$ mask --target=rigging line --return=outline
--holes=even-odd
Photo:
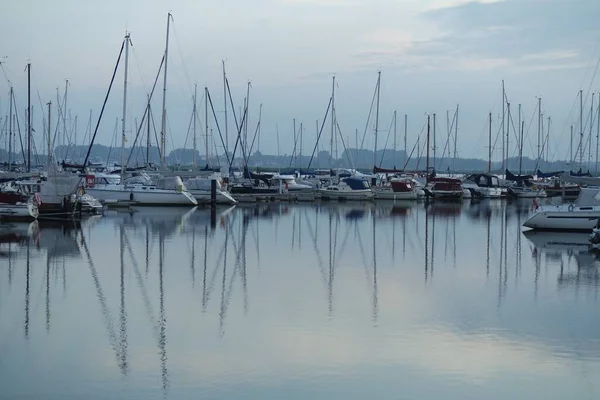
[[[182,67],[184,71],[185,78],[187,79],[188,88],[190,91],[189,95],[193,95],[193,91],[192,93],[191,88],[193,86],[191,83],[190,75],[189,75],[185,61],[183,57],[183,52],[182,52],[180,43],[177,31],[177,29],[174,23],[173,23],[172,27],[175,40],[177,46],[178,54],[180,58],[182,63]]]
[[[168,135],[170,139],[173,150],[174,156],[175,154],[175,159],[176,163],[180,165],[180,161],[181,161],[178,154],[175,150],[176,148],[174,144],[174,138],[173,140],[172,130],[170,126],[170,121],[168,115],[166,115],[166,124],[168,128]],[[165,153],[167,153],[166,146],[165,148]]]
[[[392,131],[392,127],[394,123],[394,117],[393,117],[390,123],[390,125],[388,129],[388,132],[385,143],[381,158],[380,160],[379,167],[381,167],[387,147],[391,131]]]
[[[535,154],[535,151],[533,145],[531,141],[531,137],[529,135],[531,127],[533,123],[533,121],[536,116],[536,111],[538,110],[539,102],[536,102],[536,106],[533,111],[532,114],[530,121],[528,125],[526,133],[523,135],[528,139],[528,143],[531,151],[531,154]]]
[[[414,143],[413,147],[409,156],[408,156],[402,169],[405,170],[408,164],[411,159],[415,149],[416,149],[417,145],[419,142],[421,136],[426,126],[426,122],[418,136],[416,141]],[[418,164],[417,162],[417,166],[418,168]],[[419,157],[420,159],[420,154]]]
[[[225,149],[225,154],[227,161],[227,166],[231,165],[232,162],[230,162],[229,155],[227,151],[227,147],[224,141],[218,121],[210,93],[210,91],[206,88],[205,88],[207,92],[207,96],[210,103],[211,109],[213,116],[221,141],[224,151]],[[216,142],[215,144],[215,149],[216,147]],[[218,151],[215,153],[218,154]]]
[[[82,165],[82,172],[84,172],[83,170],[87,164],[91,151],[93,145],[99,128],[100,124],[110,93],[118,68],[125,45],[125,41],[123,41],[122,44],[117,61],[115,65],[107,93],[104,100],[91,141],[87,151],[86,156]]]
[[[362,151],[364,148],[364,143],[369,124],[371,115],[372,115],[373,107],[376,99],[377,89],[377,85],[379,84],[379,80],[374,91],[372,100],[367,119],[364,130],[363,135],[361,142],[361,146],[359,150]]]
[[[148,88],[147,87],[144,77],[144,76],[141,70],[140,65],[139,58],[138,58],[136,49],[133,45],[133,43],[132,42],[130,47],[132,51],[133,57],[136,63],[136,66],[142,82],[144,89]],[[163,58],[164,60],[164,56],[163,54]]]
[[[336,119],[336,122],[337,130],[340,136],[342,143],[342,145],[345,151],[344,152],[351,168],[355,168],[350,157],[350,153],[347,148],[345,144],[343,136],[340,128],[339,123]]]
[[[193,112],[190,118],[190,119],[186,136],[183,149],[186,150],[187,148],[187,144],[190,134],[194,117],[194,113]]]
[[[132,148],[127,160],[127,164],[129,164],[132,153],[136,145],[144,125],[145,118],[146,118],[148,113],[149,107],[151,101],[158,82],[159,76],[165,61],[165,57],[163,53],[160,64],[155,78],[153,86],[149,94],[148,93],[148,98],[145,104],[144,112],[133,143]],[[157,140],[157,144],[159,143]]]
[[[325,116],[322,121],[321,127],[318,134],[316,142],[307,167],[307,170],[310,170],[310,167],[312,163],[315,153],[318,147],[319,141],[325,125],[326,120],[332,105],[333,97],[330,97],[329,103],[326,111]]]

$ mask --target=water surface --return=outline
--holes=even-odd
[[[595,399],[600,398],[600,323],[598,317],[599,260],[587,249],[587,234],[522,234],[521,224],[530,212],[531,203],[492,202],[441,204],[406,203],[293,205],[273,203],[219,210],[214,221],[205,209],[141,209],[134,213],[116,212],[82,222],[80,226],[21,224],[0,231],[0,398],[15,399],[197,399],[329,399],[333,398],[448,399]]]

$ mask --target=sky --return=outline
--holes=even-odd
[[[596,0],[259,0],[223,0],[219,2],[200,0],[105,0],[101,2],[24,0],[3,5],[4,14],[12,16],[0,24],[2,75],[0,79],[0,108],[3,127],[8,111],[8,89],[12,83],[21,117],[27,101],[25,64],[32,62],[33,119],[38,147],[42,141],[42,105],[51,100],[56,107],[56,88],[64,95],[65,78],[69,80],[67,106],[73,122],[76,115],[78,142],[85,134],[90,110],[96,123],[126,30],[130,33],[133,46],[130,53],[126,133],[130,145],[134,136],[136,118],[141,121],[146,99],[164,53],[167,13],[172,12],[168,68],[167,105],[168,125],[167,149],[192,145],[188,131],[195,83],[198,87],[198,150],[204,154],[204,86],[209,88],[220,127],[224,131],[222,60],[226,67],[236,113],[240,114],[249,81],[251,85],[249,105],[249,136],[255,131],[262,103],[260,142],[254,146],[264,153],[291,154],[293,147],[293,120],[304,128],[303,154],[311,152],[316,140],[316,120],[322,123],[332,91],[332,76],[336,76],[335,116],[349,148],[361,143],[366,129],[364,148],[374,148],[374,114],[366,125],[378,75],[381,70],[378,147],[393,147],[392,115],[397,110],[397,149],[403,149],[404,115],[408,115],[407,144],[409,152],[425,126],[427,115],[437,114],[437,154],[442,153],[446,140],[446,112],[452,117],[458,104],[458,156],[488,158],[488,114],[492,112],[493,160],[501,160],[502,79],[516,127],[518,104],[522,104],[525,126],[524,156],[537,157],[537,98],[541,96],[545,125],[551,117],[549,159],[569,159],[570,125],[579,133],[579,89],[583,90],[584,128],[588,136],[592,92],[600,92],[600,79],[595,75],[600,57],[600,29],[595,16],[600,15],[600,3]],[[116,122],[121,118],[123,98],[123,61],[98,130],[97,143],[111,144]],[[158,130],[160,126],[162,76],[152,101]],[[518,155],[515,131],[509,135],[509,155]],[[330,129],[327,121],[319,148],[329,148]],[[229,143],[233,148],[235,131],[229,103]],[[222,147],[213,118],[209,120],[220,154]],[[600,101],[596,93],[594,109]],[[58,117],[53,113],[53,129]]]

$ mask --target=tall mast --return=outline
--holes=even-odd
[[[595,168],[596,176],[598,173],[598,164],[599,148],[600,142],[599,144],[600,136],[600,100],[598,106],[597,122],[596,147],[595,164]],[[600,99],[600,92],[599,94],[599,101]]]
[[[299,153],[299,161],[300,173],[302,166],[302,154],[303,136],[303,124],[301,121],[300,125],[299,142],[300,140]]]
[[[244,145],[246,157],[249,157],[248,150],[249,152],[248,143],[248,136],[249,114],[249,99],[251,82],[249,80],[247,84],[246,105],[246,115],[244,123],[245,123],[244,128]]]
[[[524,127],[525,121],[522,121],[520,127],[520,151],[519,170],[519,174],[521,174],[522,168],[522,161],[523,145],[523,141]]]
[[[161,140],[160,147],[161,167],[165,168],[166,164],[166,158],[165,154],[166,148],[166,103],[167,81],[168,50],[169,42],[169,35],[170,21],[172,17],[170,13],[168,13],[167,20],[166,41],[164,59],[163,91],[162,107],[161,128]]]
[[[502,80],[502,169],[504,172],[505,166],[505,107],[506,103],[505,98],[505,89],[504,80]]]
[[[331,124],[331,128],[330,149],[330,169],[332,168],[333,156],[333,141],[334,137],[335,115],[335,76],[333,76],[332,79],[332,93]]]
[[[146,158],[147,166],[151,165],[150,164],[150,148],[151,144],[150,135],[151,110],[150,100],[150,96],[148,93],[147,112],[147,122],[146,143]]]
[[[228,137],[228,129],[227,106],[227,85],[225,67],[225,62],[226,61],[222,60],[222,68],[223,82],[224,104],[224,108],[225,142],[225,153],[228,154],[228,144],[229,146]]]
[[[196,169],[197,165],[196,155],[197,149],[196,126],[196,121],[197,103],[196,98],[197,100],[197,84],[195,84],[194,87],[193,118],[193,166],[194,170]]]
[[[394,111],[394,140],[393,144],[394,148],[394,153],[393,161],[394,169],[396,169],[397,145],[397,113],[398,112]]]
[[[580,123],[579,121],[580,127],[580,141],[579,145],[580,155],[580,168],[582,168],[583,156],[583,113],[582,98],[583,90],[580,90]]]
[[[208,89],[209,88],[205,87],[205,150],[206,164],[209,165],[209,142],[208,123]]]
[[[294,144],[293,153],[292,155],[294,159],[294,166],[297,170],[298,167],[297,160],[297,153],[296,149],[297,137],[296,124],[296,120],[297,119],[293,118],[293,140]]]
[[[542,133],[542,98],[538,96],[538,153],[536,165],[540,162],[541,153],[540,141]]]
[[[31,168],[31,131],[32,133],[31,124],[31,84],[30,86],[31,80],[31,65],[30,61],[27,65],[28,77],[28,104],[27,108],[28,110],[27,114],[28,120],[28,155],[27,168],[27,172],[30,172]]]
[[[404,160],[403,164],[404,166],[407,162],[408,157],[407,152],[407,114],[405,114],[404,117]]]
[[[47,162],[48,166],[52,163],[51,158],[52,158],[51,131],[51,106],[52,102],[51,101],[47,103],[48,109],[48,117],[47,148]]]
[[[436,113],[433,113],[433,159],[434,167],[435,169],[436,155]]]
[[[570,128],[570,164],[574,163],[573,162],[573,125],[571,125]]]
[[[12,146],[13,134],[12,130],[13,126],[13,88],[11,85],[10,89],[9,102],[9,136],[8,159],[8,168],[9,172],[11,171],[12,167],[12,150],[13,152]]]
[[[457,156],[457,139],[458,133],[457,135],[458,129],[458,125],[459,109],[459,105],[457,104],[456,110],[455,127],[455,131],[454,150],[454,155],[453,168],[453,172],[455,172],[455,164]]]
[[[67,124],[66,120],[67,108],[68,91],[69,81],[67,78],[65,81],[65,90],[64,103],[64,107],[62,111],[63,127],[63,134],[62,139],[63,151],[62,158],[64,159],[66,155],[66,150],[64,147],[67,141]]]
[[[376,157],[377,147],[378,126],[379,124],[379,116],[380,94],[380,85],[381,71],[378,71],[377,88],[376,112],[375,126],[375,130],[374,132],[375,136],[374,141],[374,152],[373,161],[374,159],[373,168],[377,165],[376,161],[377,155]]]
[[[491,161],[492,151],[491,142],[492,122],[492,115],[490,111],[489,116],[489,125],[488,144],[488,173],[492,172],[491,171]]]
[[[426,154],[426,183],[428,183],[429,179],[429,166],[430,158],[429,160],[430,152],[430,117],[428,114],[427,119],[427,136],[426,145],[427,149]]]
[[[589,132],[588,149],[588,170],[589,170],[592,159],[592,151],[591,147],[592,143],[592,132],[593,124],[594,104],[594,93],[592,93],[591,101],[590,114],[590,127]]]
[[[507,121],[506,138],[506,156],[505,161],[506,159],[505,169],[509,169],[509,134],[511,123],[511,119],[510,102],[506,102],[507,112]],[[504,169],[502,172],[505,173]]]
[[[546,141],[546,162],[549,162],[549,148],[550,132],[551,122],[551,118],[549,115],[547,118],[547,122]],[[590,156],[591,158],[591,154],[590,152]]]
[[[519,146],[519,176],[522,172],[522,158],[523,138],[523,133],[521,127],[521,104],[519,104],[518,107],[518,118],[519,140],[518,144]]]
[[[123,101],[122,121],[121,154],[121,182],[124,182],[125,176],[125,154],[126,132],[127,91],[128,65],[129,47],[130,41],[130,37],[129,33],[126,33],[125,38],[125,55],[124,78]]]

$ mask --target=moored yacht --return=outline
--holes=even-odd
[[[558,205],[543,205],[538,207],[533,215],[523,223],[523,226],[534,229],[545,230],[582,231],[586,231],[591,232],[600,216],[600,200],[598,197],[599,189],[582,188],[578,197],[575,202]]]
[[[368,183],[362,179],[354,177],[348,177],[342,179],[339,183],[330,185],[326,188],[319,189],[319,193],[321,194],[321,199],[326,200],[373,200],[373,192],[369,187]]]
[[[157,184],[153,184],[149,177],[141,176],[136,177],[135,180],[115,183],[114,175],[110,175],[108,178],[102,174],[98,174],[98,180],[95,175],[90,174],[86,176],[86,192],[101,202],[105,203],[126,202],[131,202],[137,205],[172,206],[188,206],[197,205],[197,202],[193,195],[187,191],[180,177],[173,177],[159,178]]]

